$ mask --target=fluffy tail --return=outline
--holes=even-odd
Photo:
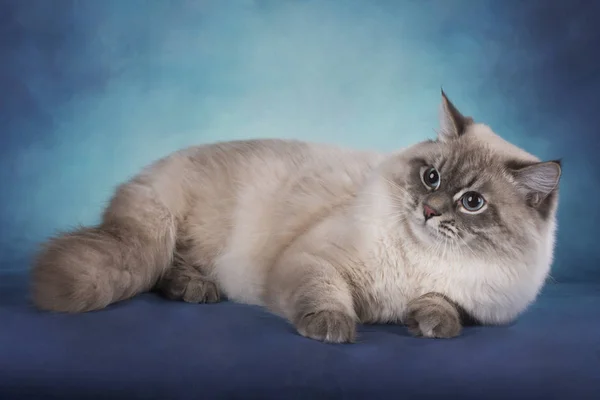
[[[33,303],[40,309],[62,312],[83,312],[101,309],[112,303],[130,298],[139,293],[150,290],[171,264],[176,240],[176,218],[153,184],[135,180],[120,187],[103,216],[101,224],[95,227],[83,228],[50,239],[44,246],[33,266],[31,291]]]

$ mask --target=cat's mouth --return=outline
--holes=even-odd
[[[455,239],[459,237],[458,231],[454,224],[451,220],[441,220],[435,225],[437,225],[435,229],[438,234],[448,239]]]
[[[447,219],[441,219],[441,217],[430,218],[428,219],[420,215],[416,218],[418,222],[416,227],[420,234],[420,238],[425,242],[438,241],[457,241],[460,237],[458,230],[455,225],[454,221]]]
[[[438,226],[431,226],[434,224],[425,223],[424,229],[431,238],[444,241],[453,240],[457,237],[456,233],[443,225],[439,224],[435,224]]]

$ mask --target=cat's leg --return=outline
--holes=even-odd
[[[184,262],[177,262],[167,270],[156,285],[155,289],[168,298],[174,300],[182,300],[189,303],[215,303],[220,301],[221,297],[219,289],[216,283],[201,272],[202,270]]]
[[[305,253],[296,253],[282,258],[271,271],[267,283],[266,294],[267,304],[272,311],[284,316],[293,323],[299,333],[306,337],[326,342],[333,343],[353,342],[356,335],[357,318],[354,310],[352,294],[348,283],[332,264],[320,257]]]
[[[435,338],[451,338],[459,335],[462,329],[461,315],[458,307],[444,295],[432,292],[423,295],[409,302],[405,316],[404,322],[412,334],[416,336]]]

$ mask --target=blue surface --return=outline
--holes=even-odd
[[[54,398],[69,399],[107,398],[124,399],[200,399],[227,398],[248,399],[337,398],[360,399],[393,398],[440,399],[597,399],[600,391],[600,285],[548,285],[541,299],[511,327],[468,327],[460,338],[449,340],[413,339],[402,326],[365,326],[360,329],[359,343],[351,345],[328,345],[298,336],[289,324],[259,308],[225,302],[213,305],[195,305],[168,301],[150,294],[112,306],[103,311],[77,315],[53,315],[30,308],[24,296],[23,277],[4,276],[0,287],[2,291],[0,311],[0,399]]]

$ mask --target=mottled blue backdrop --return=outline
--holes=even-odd
[[[501,135],[543,158],[563,158],[564,168],[557,253],[553,276],[558,281],[600,280],[599,212],[600,186],[599,128],[600,58],[599,1],[423,0],[419,1],[165,0],[0,0],[0,270],[26,270],[36,244],[57,230],[95,222],[116,185],[158,157],[185,146],[219,140],[258,137],[290,137],[380,149],[398,148],[432,136],[436,124],[441,85],[461,110],[490,125]]]

